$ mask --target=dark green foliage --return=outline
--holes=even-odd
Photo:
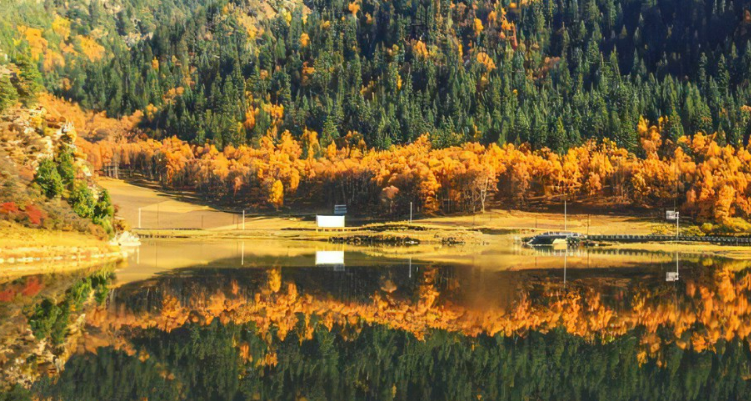
[[[58,156],[57,161],[57,169],[63,183],[66,188],[71,188],[76,177],[76,169],[74,163],[74,158],[71,151],[67,150],[62,150]]]
[[[92,193],[92,192],[85,183],[81,182],[76,184],[69,197],[69,201],[74,211],[80,216],[84,218],[90,218],[94,217],[94,213],[96,202]]]
[[[25,53],[21,53],[14,62],[18,66],[19,72],[16,85],[16,89],[21,100],[26,106],[30,106],[36,104],[37,95],[43,88],[41,72],[40,73],[36,64],[32,61],[30,56]]]
[[[589,138],[609,138],[632,150],[637,145],[636,126],[641,115],[655,121],[664,115],[676,121],[665,135],[673,139],[684,133],[724,131],[732,143],[747,142],[748,116],[739,107],[751,102],[749,28],[741,24],[745,4],[738,0],[722,2],[696,1],[595,0],[580,2],[536,1],[508,15],[517,25],[518,49],[513,49],[510,41],[498,39],[499,29],[487,20],[492,4],[480,2],[459,12],[457,7],[416,0],[405,2],[363,1],[357,17],[351,16],[344,2],[320,0],[308,4],[313,10],[303,25],[301,12],[296,10],[289,25],[281,17],[261,22],[266,33],[251,42],[232,14],[222,14],[223,3],[201,9],[186,21],[155,27],[154,37],[131,48],[112,46],[113,58],[102,63],[67,66],[60,74],[83,82],[59,93],[112,115],[124,115],[154,104],[159,111],[143,125],[156,136],[174,135],[198,143],[210,140],[221,147],[226,144],[256,143],[273,122],[260,103],[284,105],[284,117],[279,126],[301,136],[304,126],[316,130],[323,145],[353,130],[362,133],[368,144],[382,148],[411,141],[423,133],[431,133],[436,144],[442,146],[473,140],[485,142],[530,142],[533,147],[549,146],[559,151]],[[248,92],[259,110],[253,128],[237,129],[249,106]],[[412,50],[419,39],[434,53],[426,60]],[[497,68],[489,69],[479,64],[476,48],[488,54]],[[470,26],[474,18],[480,18],[487,28],[477,37]],[[180,86],[185,92],[166,103],[165,94]],[[186,83],[185,66],[191,66],[194,85]],[[308,47],[299,44],[302,32],[311,38]],[[303,63],[315,69],[313,73],[303,74]],[[151,66],[154,58],[160,62],[158,71]],[[460,58],[457,43],[465,50]],[[200,40],[210,33],[213,40]],[[320,28],[325,20],[331,27]]]
[[[49,198],[53,198],[61,196],[64,190],[64,185],[63,180],[59,173],[56,165],[53,160],[48,158],[41,161],[36,172],[35,181],[39,186],[44,194]]]
[[[106,234],[111,235],[115,232],[112,223],[115,210],[108,192],[102,189],[96,199],[86,180],[77,180],[77,170],[72,152],[65,146],[58,154],[54,161],[50,159],[45,159],[40,162],[34,181],[39,190],[26,191],[21,190],[16,180],[12,176],[14,171],[9,171],[9,176],[3,182],[4,186],[0,191],[0,202],[13,202],[19,205],[34,203],[40,206],[49,215],[45,223],[45,227],[66,230],[75,229],[85,232],[91,231],[90,222],[100,226]],[[44,199],[34,199],[40,196],[39,192],[49,199],[65,198],[70,206],[67,210],[57,201],[48,202]]]
[[[113,230],[112,223],[112,219],[114,216],[115,211],[110,197],[108,191],[102,189],[99,194],[99,197],[96,202],[93,212],[92,220],[97,224],[103,227],[105,231],[111,234]]]
[[[39,305],[37,305],[32,315],[28,318],[31,329],[37,339],[42,339],[49,336],[58,319],[60,318],[63,313],[60,307],[51,300],[46,299]]]
[[[95,301],[99,304],[103,303],[108,293],[108,286],[114,276],[110,271],[99,271],[91,276],[83,278],[75,282],[66,292],[63,300],[59,303],[47,298],[33,308],[32,312],[27,315],[30,328],[37,339],[49,338],[53,345],[61,345],[67,337],[71,313],[81,313],[84,305],[90,297],[93,290]]]
[[[534,332],[525,337],[483,336],[472,338],[440,331],[429,333],[423,341],[408,333],[379,326],[366,325],[344,339],[344,329],[336,327],[331,331],[319,326],[311,340],[300,340],[294,330],[283,342],[272,336],[269,344],[253,325],[222,325],[215,322],[208,326],[190,325],[168,333],[152,329],[139,334],[132,342],[151,356],[145,362],[109,347],[99,349],[97,354],[73,355],[58,381],[45,380],[35,385],[34,391],[54,399],[98,400],[155,399],[174,400],[187,393],[193,400],[270,399],[284,400],[309,399],[427,400],[512,399],[597,399],[606,400],[658,399],[666,400],[745,399],[751,390],[743,375],[748,368],[749,355],[746,342],[737,340],[723,344],[716,354],[685,351],[672,344],[665,349],[669,364],[662,368],[652,359],[642,366],[638,361],[638,340],[628,334],[609,343],[589,342],[560,330],[544,334]],[[268,352],[276,353],[278,365],[265,367],[255,365]],[[244,362],[238,351],[240,343],[247,344],[252,361]]]
[[[509,19],[516,24],[517,47],[511,39],[502,39],[498,24],[488,21],[496,2],[455,2],[362,0],[357,15],[352,16],[345,1],[319,0],[304,3],[312,10],[304,24],[301,9],[293,10],[289,24],[282,15],[258,22],[263,33],[251,40],[234,12],[226,13],[228,3],[242,13],[257,14],[248,2],[237,0],[124,1],[117,15],[77,1],[45,3],[46,13],[64,15],[72,21],[71,32],[85,35],[98,28],[110,33],[103,42],[108,57],[93,63],[81,57],[44,75],[49,90],[116,117],[155,105],[157,111],[144,120],[142,127],[155,137],[174,135],[201,145],[208,140],[219,146],[257,143],[273,123],[299,137],[305,127],[317,131],[323,144],[354,131],[360,132],[369,145],[384,148],[430,132],[435,145],[446,146],[476,139],[484,143],[528,142],[535,148],[550,146],[559,151],[591,138],[608,138],[629,149],[637,147],[636,126],[641,115],[655,123],[659,117],[672,118],[664,137],[673,139],[682,134],[721,132],[721,138],[731,144],[748,144],[750,113],[742,106],[751,104],[751,27],[743,20],[749,4],[743,0],[639,0],[533,1],[512,11],[507,0],[496,4],[509,10]],[[31,99],[25,82],[38,82],[37,70],[20,49],[14,57],[23,70],[17,88],[23,99]],[[20,19],[33,26],[49,24],[48,16],[22,9]],[[284,117],[276,122],[263,108],[269,103],[284,106]],[[489,68],[476,60],[480,50],[489,56],[496,68]],[[251,106],[258,110],[254,125],[242,125]],[[418,40],[431,52],[428,59],[414,52]],[[478,36],[472,28],[474,17],[481,20],[485,28]],[[303,32],[310,38],[306,47],[300,43]],[[72,84],[63,88],[62,77]],[[0,43],[6,41],[0,28]]]
[[[15,384],[6,390],[0,389],[0,401],[31,401],[35,399],[32,395],[33,393],[19,384]]]
[[[0,113],[6,109],[10,106],[14,104],[18,99],[18,94],[15,88],[12,84],[9,76],[4,74],[0,74]]]

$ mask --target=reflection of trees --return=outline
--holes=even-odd
[[[4,298],[0,300],[0,315],[2,319],[0,326],[0,388],[16,383],[28,384],[36,378],[41,371],[53,372],[57,370],[75,348],[74,342],[80,337],[83,320],[79,319],[85,312],[96,304],[103,304],[108,294],[108,286],[114,276],[112,272],[114,264],[108,264],[93,272],[87,271],[64,275],[44,275],[23,277],[0,286],[0,294],[4,294]]]
[[[505,306],[470,307],[456,300],[462,292],[472,292],[472,288],[463,288],[462,280],[441,269],[421,270],[418,284],[408,284],[390,270],[380,271],[381,278],[372,275],[373,269],[368,269],[363,284],[354,286],[360,292],[367,287],[370,297],[333,297],[327,289],[316,288],[315,283],[331,287],[331,282],[315,279],[318,273],[312,270],[305,274],[292,268],[289,273],[276,269],[234,276],[224,274],[207,277],[169,277],[157,280],[154,287],[121,289],[111,310],[100,310],[89,317],[89,324],[116,331],[124,327],[153,328],[170,331],[189,323],[209,324],[216,319],[223,323],[254,323],[262,337],[285,339],[290,332],[301,329],[303,339],[320,326],[330,329],[336,325],[357,330],[364,323],[373,323],[409,332],[419,339],[437,329],[475,337],[481,335],[526,336],[530,331],[549,332],[558,328],[587,341],[604,343],[631,333],[637,334],[642,364],[650,356],[659,356],[663,347],[670,344],[700,352],[713,348],[720,342],[747,338],[751,332],[751,308],[748,301],[751,290],[751,280],[747,272],[735,273],[721,266],[713,269],[700,268],[687,271],[676,286],[633,280],[624,286],[608,287],[586,279],[572,282],[564,289],[561,283],[544,278],[531,278],[516,287],[515,303]],[[312,323],[312,315],[319,317],[317,323]]]
[[[751,388],[743,376],[749,372],[748,342],[738,340],[727,341],[716,353],[696,353],[681,349],[674,344],[665,348],[670,361],[666,366],[654,360],[642,364],[638,363],[639,344],[631,334],[604,344],[589,342],[558,328],[545,334],[533,331],[524,337],[487,336],[469,337],[445,331],[435,331],[418,341],[410,332],[391,329],[384,325],[362,325],[356,335],[342,336],[340,325],[330,330],[319,324],[308,339],[299,338],[303,327],[297,327],[283,340],[276,337],[269,338],[254,324],[221,324],[216,321],[208,325],[190,323],[169,333],[154,329],[145,330],[132,339],[140,353],[130,354],[108,347],[71,358],[58,380],[43,380],[33,388],[44,398],[72,400],[188,399],[197,400],[241,399],[320,400],[358,399],[387,400],[554,399],[658,399],[665,400],[744,399],[751,395]],[[272,354],[277,364],[258,363]]]
[[[40,379],[31,390],[42,398],[63,399],[403,399],[673,399],[741,399],[750,397],[751,359],[748,342],[750,275],[721,267],[684,269],[678,285],[620,278],[578,277],[565,286],[540,272],[524,273],[506,289],[514,293],[512,303],[482,307],[464,302],[469,294],[488,299],[492,293],[477,293],[476,281],[489,282],[490,276],[482,274],[471,279],[454,269],[430,268],[413,273],[414,281],[409,281],[399,269],[350,269],[340,284],[317,269],[216,270],[192,271],[190,275],[166,275],[145,283],[128,285],[115,291],[108,306],[87,312],[87,341],[89,351],[72,357],[58,378]],[[510,274],[499,279],[508,282]]]

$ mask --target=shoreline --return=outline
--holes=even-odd
[[[114,250],[107,252],[100,252],[99,250],[83,249],[65,248],[55,248],[55,255],[42,257],[36,256],[11,257],[7,259],[0,259],[0,284],[25,276],[41,274],[66,273],[89,268],[109,263],[117,263],[123,261],[127,255],[121,250]],[[24,251],[32,250],[36,253],[48,252],[50,247],[28,247]]]
[[[388,229],[387,225],[375,225],[348,228],[344,230],[330,231],[301,230],[297,229],[283,230],[207,230],[193,229],[189,230],[151,229],[133,230],[144,239],[175,240],[173,241],[190,240],[219,241],[224,240],[271,240],[321,242],[347,245],[364,248],[378,246],[386,248],[397,247],[412,247],[420,245],[462,245],[486,249],[490,247],[505,244],[512,246],[515,241],[525,235],[531,234],[530,230],[514,229],[505,229],[503,234],[489,233],[483,228],[455,227],[448,229],[438,226],[415,224],[410,228],[405,228],[403,224],[394,224],[400,229],[394,230]],[[582,246],[581,249],[591,252],[615,252],[619,253],[640,252],[664,255],[672,255],[677,253],[702,257],[714,257],[738,260],[751,260],[751,246],[724,245],[708,242],[693,242],[668,241],[662,242],[621,243],[613,242],[600,243],[596,246]]]
[[[3,222],[0,226],[0,237],[4,239],[0,246],[0,283],[12,280],[27,275],[68,272],[112,262],[119,262],[125,258],[125,254],[119,246],[112,245],[105,241],[92,236],[76,232],[52,231],[25,227],[18,224]]]

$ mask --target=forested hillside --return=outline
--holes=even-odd
[[[1,25],[3,46],[11,46],[0,72],[0,109],[20,101],[30,106],[42,88],[109,117],[123,117],[138,135],[103,135],[81,145],[92,165],[115,162],[171,187],[194,190],[213,200],[279,208],[290,205],[347,203],[375,213],[390,214],[413,202],[420,212],[475,212],[498,200],[522,206],[531,198],[604,200],[650,207],[677,206],[697,219],[723,222],[735,233],[747,225],[731,217],[751,217],[751,173],[747,148],[751,127],[751,5],[739,0],[560,0],[488,2],[337,0],[295,1],[218,0],[62,2],[35,3],[16,0]]]
[[[34,228],[90,233],[101,238],[111,236],[115,232],[114,209],[107,191],[95,185],[86,156],[76,147],[83,141],[77,139],[76,129],[71,123],[50,114],[42,106],[34,109],[13,108],[7,116],[0,116],[0,222],[6,221]]]
[[[243,0],[153,2],[146,1],[91,2],[88,8],[45,3],[46,16],[37,21],[16,22],[53,27],[41,33],[51,49],[57,39],[64,62],[52,62],[49,49],[40,53],[29,28],[21,30],[34,58],[45,71],[47,87],[55,93],[115,117],[141,110],[147,116],[142,125],[154,136],[174,135],[195,143],[256,144],[271,126],[301,138],[305,128],[319,132],[322,146],[353,131],[362,134],[367,144],[379,148],[412,141],[426,132],[437,147],[471,141],[486,143],[530,143],[532,147],[562,150],[591,138],[609,138],[628,150],[637,150],[637,124],[642,116],[653,122],[667,116],[669,127],[664,134],[674,140],[684,134],[719,132],[718,142],[734,144],[748,141],[751,67],[751,12],[742,0],[564,0],[477,2],[355,0],[315,0],[305,4],[277,3],[271,18],[258,18],[260,6]],[[76,51],[65,50],[70,42]]]

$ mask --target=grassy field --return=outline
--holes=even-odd
[[[335,231],[317,231],[313,216],[260,215],[247,212],[243,229],[242,214],[224,211],[204,205],[189,196],[163,192],[152,186],[142,186],[120,180],[104,179],[99,183],[109,190],[119,214],[134,228],[138,227],[139,208],[141,212],[141,230],[135,230],[145,237],[210,239],[263,239],[327,241],[334,237],[357,237],[382,239],[405,237],[417,240],[424,244],[438,244],[454,241],[475,246],[510,247],[518,238],[539,232],[568,230],[586,234],[640,234],[673,233],[673,224],[647,217],[612,214],[585,214],[580,211],[570,214],[565,222],[562,213],[538,212],[497,209],[474,215],[439,216],[415,219],[412,224],[402,221],[358,225]],[[690,253],[738,258],[751,258],[751,248],[696,243],[686,244],[648,244],[614,244],[613,249]],[[451,259],[451,255],[443,250],[440,257]]]
[[[140,210],[140,228],[150,230],[201,229],[211,231],[229,231],[242,229],[242,217],[240,213],[230,213],[205,205],[190,197],[167,193],[152,187],[135,185],[126,181],[110,179],[102,179],[99,183],[109,191],[121,217],[130,223],[133,228],[139,228],[139,208]],[[569,215],[564,225],[564,214],[498,210],[491,210],[483,214],[414,219],[414,224],[439,229],[450,229],[459,228],[491,232],[495,230],[560,231],[565,227],[571,231],[595,234],[647,234],[655,232],[656,227],[662,224],[644,218],[613,215],[593,215],[579,214]],[[294,217],[252,214],[249,209],[245,219],[245,231],[270,230],[316,230],[312,214],[308,220]]]
[[[259,215],[247,210],[244,227],[241,213],[226,212],[203,204],[191,197],[163,192],[154,187],[136,185],[122,180],[102,179],[99,183],[108,189],[118,210],[118,214],[134,228],[140,228],[144,234],[168,237],[198,237],[202,238],[237,237],[241,238],[274,237],[319,240],[343,234],[337,231],[317,232],[313,214],[304,218],[279,215]],[[435,232],[441,233],[437,239],[454,238],[458,240],[485,241],[491,240],[500,234],[527,233],[564,230],[564,225],[568,230],[593,234],[648,234],[659,231],[661,224],[643,218],[613,215],[593,215],[575,214],[569,216],[566,223],[562,214],[519,211],[491,210],[485,213],[474,215],[434,217],[415,219],[412,225],[420,230],[411,230],[407,222],[367,224],[346,228],[345,235],[361,235],[378,231],[382,235],[405,235],[406,231],[411,236],[424,241],[436,239]]]

